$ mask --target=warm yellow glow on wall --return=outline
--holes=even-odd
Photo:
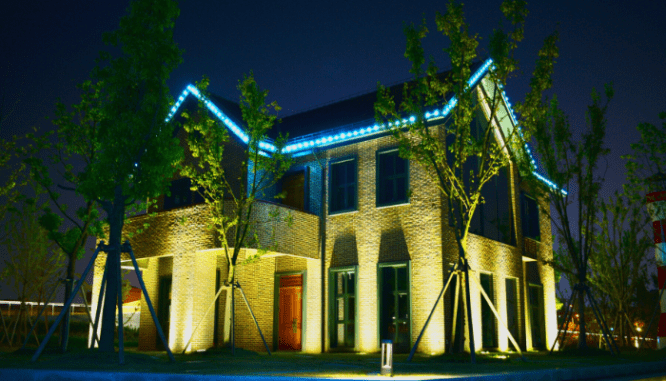
[[[433,258],[413,258],[411,265],[411,275],[412,283],[411,292],[412,314],[412,338],[411,343],[414,344],[424,326],[427,319],[434,307],[444,282],[441,266],[433,265]],[[444,301],[440,300],[423,335],[418,347],[418,352],[422,353],[437,354],[444,353],[445,347],[444,316]]]
[[[321,281],[321,261],[318,259],[307,259],[306,299],[306,308],[303,312],[305,318],[306,328],[306,340],[303,347],[303,351],[307,353],[321,353]]]
[[[184,253],[174,256],[173,269],[169,343],[170,348],[174,351],[182,351],[194,332],[195,335],[187,349],[187,352],[210,348],[213,344],[214,314],[210,312],[204,317],[206,311],[213,300],[215,293],[216,267],[217,261],[216,252],[208,250],[189,253]]]
[[[361,265],[359,268],[357,298],[359,298],[358,306],[359,320],[359,336],[358,350],[364,352],[375,352],[379,351],[378,334],[378,323],[377,278],[377,272],[376,265]]]

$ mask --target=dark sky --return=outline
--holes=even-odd
[[[409,63],[404,57],[405,40],[401,30],[405,22],[419,23],[425,15],[431,32],[425,43],[426,52],[433,56],[441,69],[447,69],[449,64],[441,50],[447,43],[434,26],[435,11],[445,12],[445,1],[423,1],[366,0],[362,1],[275,1],[215,2],[189,1],[180,3],[181,14],[176,22],[175,40],[184,51],[184,61],[172,74],[169,83],[173,96],[205,74],[211,78],[211,91],[235,101],[238,97],[236,86],[243,74],[253,70],[259,85],[270,91],[270,97],[283,107],[282,116],[376,89],[377,82],[392,84],[409,78]],[[624,166],[620,156],[629,153],[629,143],[638,139],[635,127],[639,122],[658,122],[658,113],[666,110],[666,1],[544,1],[530,3],[524,41],[517,50],[523,71],[506,86],[511,101],[521,100],[526,92],[538,49],[546,36],[556,29],[560,32],[560,56],[555,67],[554,90],[574,127],[584,128],[584,114],[592,87],[602,90],[604,83],[613,82],[616,94],[608,115],[607,141],[610,151],[604,196],[619,188],[624,178]],[[13,112],[0,133],[5,137],[27,131],[32,125],[45,130],[53,127],[45,118],[52,116],[56,99],[60,97],[67,105],[77,101],[75,85],[86,79],[103,44],[101,33],[115,29],[130,1],[70,1],[54,2],[25,0],[5,4],[0,15],[0,99]],[[498,25],[500,1],[470,1],[465,4],[465,13],[473,31],[485,38]]]

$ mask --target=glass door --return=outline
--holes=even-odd
[[[354,269],[346,269],[344,270],[332,270],[331,273],[332,290],[331,295],[333,300],[331,312],[332,322],[330,337],[331,348],[344,349],[349,349],[353,350],[355,346],[356,326],[355,322],[356,316],[356,273]]]
[[[379,271],[380,303],[379,309],[380,327],[380,340],[393,340],[393,350],[397,353],[410,351],[410,290],[408,266],[406,262],[397,264],[379,264]]]
[[[496,331],[496,320],[491,308],[485,298],[481,294],[482,339],[483,347],[486,348],[497,348]],[[494,301],[493,279],[491,274],[481,273],[480,276],[480,281],[481,285],[491,301]]]

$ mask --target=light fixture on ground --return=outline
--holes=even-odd
[[[381,345],[381,370],[380,374],[383,375],[393,376],[393,358],[392,344],[393,344],[391,340],[382,340]]]

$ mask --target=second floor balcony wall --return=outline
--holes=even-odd
[[[135,233],[130,240],[137,259],[159,256],[170,256],[188,252],[213,249],[222,247],[218,233],[209,228],[210,222],[209,208],[205,203],[159,212],[156,216],[143,215],[132,218],[125,224],[123,231],[126,236],[131,233]],[[319,238],[319,216],[266,201],[257,201],[253,208],[251,219],[252,230],[249,234],[244,247],[252,249],[263,248],[274,254],[285,254],[314,259],[319,258],[318,242]],[[231,213],[233,206],[232,200],[227,200],[224,208]],[[230,248],[234,248],[233,231],[228,242]],[[259,241],[254,240],[254,230]],[[144,232],[135,234],[140,229]]]

